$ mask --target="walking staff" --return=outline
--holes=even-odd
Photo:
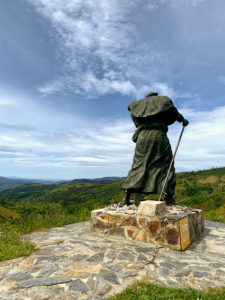
[[[165,194],[164,191],[167,184],[168,180],[172,165],[173,165],[176,154],[181,140],[184,130],[185,126],[183,125],[178,141],[173,155],[170,165],[168,170],[167,175],[165,179],[165,182],[164,182],[162,190],[160,194],[159,201],[161,201],[163,193],[164,194]]]

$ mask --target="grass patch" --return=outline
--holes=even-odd
[[[128,288],[123,291],[122,293],[112,297],[108,300],[167,300],[187,300],[185,299],[192,300],[221,300],[225,299],[225,288],[218,290],[212,289],[205,291],[201,291],[190,289],[180,289],[168,288],[160,286],[155,284],[149,283],[142,281],[133,284]]]
[[[6,260],[30,255],[36,248],[34,244],[28,243],[23,243],[20,238],[20,233],[14,228],[10,228],[12,229],[7,231],[5,230],[3,231],[0,236],[0,261],[2,261]]]
[[[34,244],[28,243],[23,243],[19,236],[24,234],[28,234],[42,229],[63,226],[65,225],[83,221],[90,219],[90,210],[85,208],[80,208],[76,206],[65,209],[58,204],[48,203],[50,204],[36,203],[37,204],[29,203],[22,203],[17,205],[16,209],[18,214],[13,211],[8,218],[0,216],[0,261],[16,258],[23,256],[28,256],[36,249]],[[59,241],[58,243],[63,243],[63,241]],[[7,208],[4,212],[8,212]],[[15,215],[18,217],[10,217]]]

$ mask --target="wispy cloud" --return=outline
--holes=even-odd
[[[59,91],[65,87],[64,84],[63,80],[59,80],[59,79],[53,82],[49,83],[48,83],[39,87],[37,87],[38,91],[44,95],[46,96],[54,93]]]
[[[158,38],[150,39],[143,24],[150,18],[154,17],[154,12],[168,6],[174,11],[188,7],[196,7],[206,0],[184,0],[180,1],[150,0],[125,0],[121,1],[117,0],[111,1],[100,0],[92,1],[72,0],[68,1],[60,0],[26,0],[40,14],[50,22],[52,35],[57,42],[60,53],[60,63],[64,63],[62,75],[58,75],[52,82],[45,83],[37,89],[43,96],[66,90],[92,97],[115,93],[140,97],[152,87],[174,96],[173,87],[165,87],[165,80],[162,80],[164,71],[170,73],[170,59],[168,51],[158,45]],[[207,64],[203,61],[192,59],[193,64]]]
[[[74,178],[81,177],[84,171],[86,177],[96,177],[99,171],[100,176],[109,175],[126,175],[131,165],[135,144],[130,140],[135,127],[129,118],[112,121],[101,120],[97,123],[90,123],[88,128],[64,129],[45,128],[35,127],[32,129],[20,126],[16,132],[12,126],[0,125],[1,130],[0,141],[0,162],[2,166],[26,167],[30,169],[35,168],[42,170],[46,169],[56,175],[47,176],[58,178],[61,170],[68,174],[67,178]],[[212,111],[195,111],[191,109],[183,109],[182,112],[184,116],[190,120],[190,124],[185,130],[184,134],[176,159],[176,167],[177,171],[202,169],[218,166],[223,166],[225,159],[225,142],[223,138],[223,132],[225,113],[225,106],[216,108]],[[182,125],[178,124],[170,127],[169,136],[174,150]],[[87,171],[90,167],[94,167],[91,171]],[[53,122],[50,115],[49,123]]]
[[[158,7],[155,1],[146,1],[138,0],[130,1],[126,0],[104,1],[105,0],[89,1],[73,0],[69,1],[57,0],[58,1],[42,0],[27,0],[36,10],[50,22],[61,50],[61,54],[67,69],[67,74],[62,77],[59,76],[55,81],[43,85],[37,88],[40,92],[46,95],[62,89],[69,89],[78,93],[100,95],[117,92],[123,95],[131,94],[136,96],[140,94],[140,90],[147,90],[146,85],[156,81],[156,74],[163,62],[162,53],[147,41],[141,40],[138,27],[140,23],[136,17],[137,10],[141,8],[141,12],[149,13]]]

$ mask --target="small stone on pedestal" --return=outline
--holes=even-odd
[[[154,217],[162,214],[167,212],[167,208],[165,202],[161,201],[146,200],[146,201],[141,202],[138,209],[137,214],[137,215],[144,216]]]

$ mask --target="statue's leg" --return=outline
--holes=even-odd
[[[131,203],[130,204],[131,191],[129,190],[125,190],[125,194],[124,198],[119,204],[120,208],[121,207],[125,205],[129,206]]]
[[[131,191],[129,190],[125,190],[125,199],[126,205],[128,205],[129,207],[130,203]]]
[[[171,205],[176,205],[176,203],[174,199],[174,195],[172,194],[167,193],[165,196],[164,200],[168,206]]]

